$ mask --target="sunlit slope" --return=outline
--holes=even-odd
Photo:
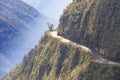
[[[47,32],[45,36],[43,36],[38,46],[37,46],[29,52],[29,54],[25,56],[23,62],[14,69],[10,71],[11,72],[2,79],[4,80],[8,80],[6,79],[13,80],[51,80],[49,79],[56,80],[77,80],[102,80],[119,80],[120,70],[120,65],[116,65],[100,63],[95,62],[94,60],[96,57],[96,55],[90,51],[85,49],[86,48],[82,47],[76,45],[71,42],[62,41],[62,39],[58,39],[57,37],[51,36],[51,34]]]

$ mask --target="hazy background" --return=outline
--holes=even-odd
[[[40,39],[40,38],[48,28],[49,27],[45,24],[48,22],[54,24],[54,27],[57,28],[59,21],[60,15],[62,15],[63,11],[66,7],[68,4],[72,2],[72,0],[34,0],[0,0],[0,38],[0,78],[4,76],[10,69],[14,67],[22,61],[24,55],[27,54],[28,54],[29,51],[37,45]],[[39,18],[34,16],[38,14],[39,14]],[[21,2],[24,1],[25,3]],[[29,4],[30,6],[26,5]],[[35,8],[32,8],[33,6]],[[31,5],[32,7],[30,7]],[[27,18],[26,16],[27,14]],[[18,34],[19,32],[19,36]],[[28,4],[25,4],[26,3]]]
[[[55,26],[57,26],[57,25],[59,22],[60,15],[62,15],[63,11],[66,7],[68,4],[72,2],[72,0],[21,0],[23,1],[30,5],[39,11],[39,12],[52,19]]]

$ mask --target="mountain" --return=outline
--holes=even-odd
[[[72,0],[50,0],[52,1],[44,0],[21,0],[23,1],[30,5],[36,9],[40,12],[53,20],[52,22],[55,26],[55,28],[58,28],[56,26],[58,26],[60,15],[62,14],[63,10],[68,4],[72,2]]]
[[[50,0],[52,1],[44,0],[21,0],[23,1],[34,7],[36,9],[43,14],[50,17],[54,19],[59,19],[60,15],[62,14],[63,10],[68,4],[72,2],[72,0],[62,0],[64,1],[58,0]],[[34,5],[35,4],[37,5]]]
[[[1,78],[1,74],[5,73],[14,66],[20,62],[25,54],[29,52],[30,49],[34,47],[34,46],[38,44],[38,41],[40,37],[47,28],[45,25],[46,25],[46,21],[48,21],[47,17],[40,13],[32,7],[23,2],[19,0],[0,0],[0,65],[0,76]],[[8,64],[8,60],[12,65]],[[6,61],[7,59],[7,62]]]
[[[61,17],[59,26],[58,31],[59,31],[59,35],[63,36],[71,40],[76,42],[87,46],[91,48],[92,49],[98,49],[99,47],[99,51],[102,53],[105,53],[105,57],[115,61],[120,62],[120,28],[119,24],[120,18],[120,1],[116,0],[109,0],[111,1],[103,0],[74,0],[74,3],[70,4],[66,10],[64,11],[64,15]]]
[[[120,80],[120,70],[119,54],[118,52],[118,56],[116,52],[119,51],[119,44],[120,40],[118,36],[116,38],[116,34],[119,35],[119,31],[118,33],[120,23],[118,23],[120,19],[119,17],[120,1],[118,0],[73,0],[73,1],[64,11],[63,15],[61,16],[59,25],[57,30],[55,31],[46,31],[44,35],[37,46],[29,52],[29,54],[24,56],[22,63],[18,65],[5,76],[2,80],[55,80]],[[110,52],[108,53],[109,49],[114,51],[114,53]]]

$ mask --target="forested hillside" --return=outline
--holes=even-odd
[[[119,51],[120,45],[120,37],[119,39],[120,34],[119,30],[120,28],[119,24],[120,18],[119,19],[120,7],[120,1],[118,0],[73,0],[73,1],[64,11],[63,15],[61,16],[59,25],[57,30],[55,31],[47,31],[41,39],[36,47],[30,51],[28,55],[25,56],[22,63],[18,65],[15,69],[11,70],[2,80],[120,80],[120,55]]]
[[[120,1],[118,0],[74,0],[72,4],[70,4],[64,12],[64,15],[61,16],[60,23],[58,28],[59,34],[69,39],[78,43],[83,44],[93,49],[95,49],[99,48],[101,53],[102,53],[108,58],[115,61],[120,62],[120,25]]]

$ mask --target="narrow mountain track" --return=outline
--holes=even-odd
[[[91,52],[92,52],[98,56],[98,58],[92,61],[99,63],[104,64],[116,65],[120,65],[120,63],[115,62],[111,61],[107,60],[109,59],[104,58],[104,56],[102,56],[102,54],[94,50],[92,50],[89,48],[83,45],[81,45],[77,43],[70,41],[70,40],[58,35],[57,32],[58,31],[52,31],[49,33],[52,37],[60,39],[61,42],[69,43],[73,43],[72,44],[77,46],[80,47],[86,51]]]

